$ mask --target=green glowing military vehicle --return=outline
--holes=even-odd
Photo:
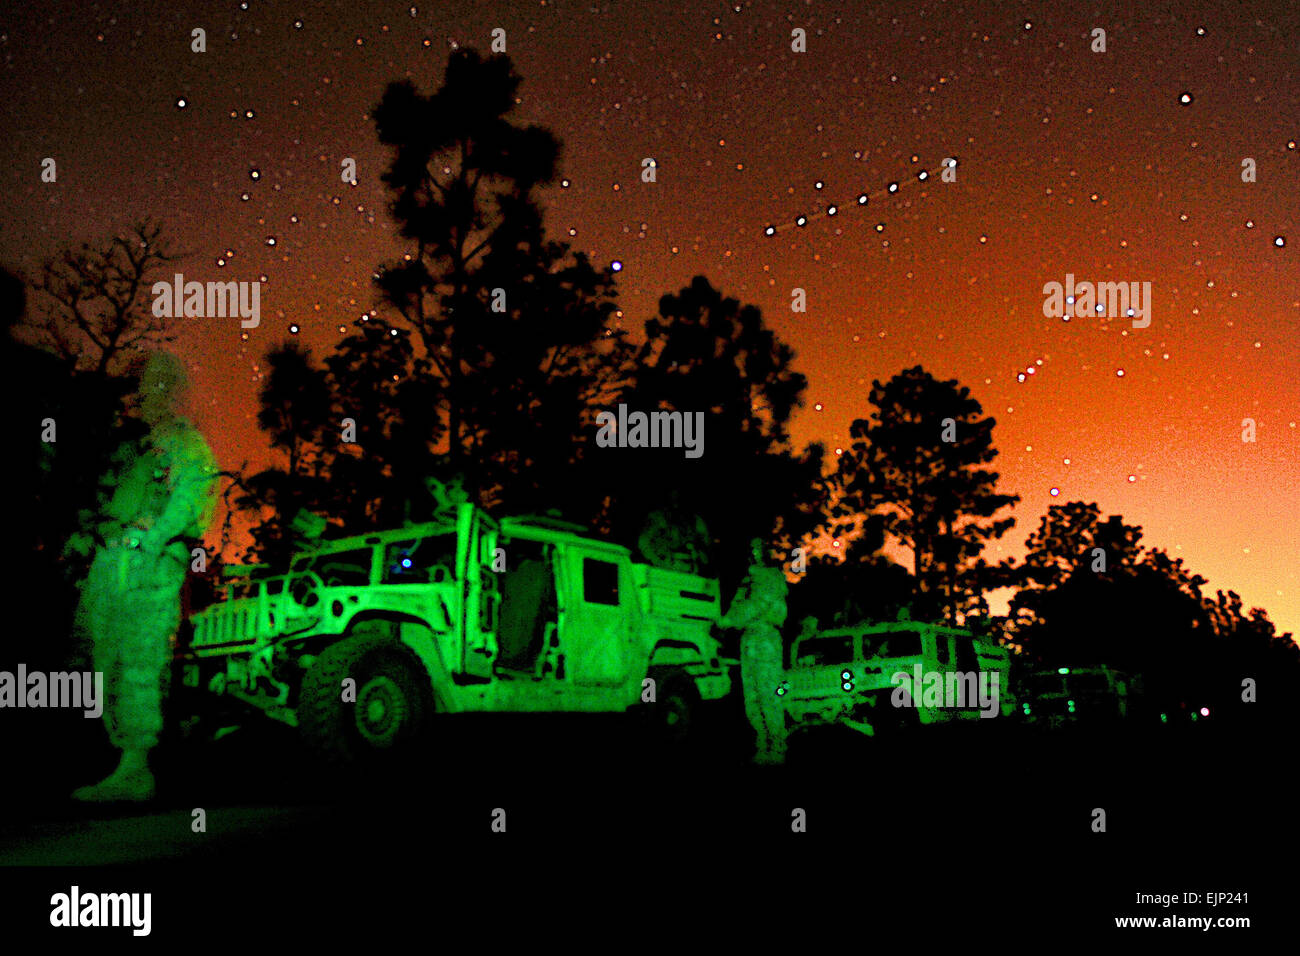
[[[583,535],[579,527],[547,517],[514,517],[497,522],[474,505],[461,503],[439,513],[440,520],[322,543],[293,557],[287,573],[254,573],[228,588],[225,599],[193,616],[193,639],[184,666],[184,683],[227,698],[237,698],[300,730],[309,743],[328,755],[351,759],[391,751],[422,734],[434,714],[478,712],[619,712],[644,702],[654,686],[652,721],[683,729],[695,702],[725,697],[731,682],[712,631],[721,614],[717,580],[635,562],[626,547]]]
[[[1056,727],[1082,721],[1099,722],[1122,720],[1128,716],[1131,702],[1130,697],[1138,688],[1133,677],[1107,666],[1077,668],[1063,667],[1036,671],[1028,675],[1021,696],[1022,719],[1027,723]]]
[[[869,623],[801,634],[792,647],[791,663],[782,689],[790,722],[801,728],[837,723],[868,735],[914,726],[1011,714],[1014,707],[1009,685],[1009,654],[1006,648],[962,629],[903,619],[895,622]]]

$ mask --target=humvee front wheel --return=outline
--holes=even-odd
[[[344,639],[323,651],[310,666],[302,682],[298,711],[299,730],[309,747],[328,760],[349,763],[390,759],[399,755],[422,737],[435,706],[427,673],[413,651],[387,635],[361,634]],[[354,682],[355,701],[349,692],[345,701],[343,682],[349,678]]]

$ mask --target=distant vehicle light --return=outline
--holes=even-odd
[[[1202,707],[1200,710],[1200,715],[1203,717],[1208,717],[1210,712],[1207,707]]]

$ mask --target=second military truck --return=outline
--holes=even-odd
[[[837,723],[870,736],[911,727],[991,716],[1009,716],[1014,706],[1009,679],[1008,649],[967,630],[903,618],[895,622],[871,622],[802,634],[794,642],[791,665],[781,688],[790,721],[798,728]]]

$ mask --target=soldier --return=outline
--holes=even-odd
[[[424,483],[429,495],[433,502],[433,514],[437,516],[447,512],[455,513],[459,505],[469,501],[469,496],[464,486],[465,480],[461,474],[454,474],[446,484],[434,476],[427,477]]]
[[[654,566],[699,574],[708,564],[709,534],[702,518],[689,512],[682,506],[679,491],[672,489],[667,505],[649,513],[638,539],[638,549],[645,560]]]
[[[184,369],[173,355],[159,351],[148,357],[140,377],[138,407],[148,431],[143,440],[122,442],[115,456],[111,490],[100,510],[96,550],[77,611],[77,625],[92,642],[94,669],[104,674],[106,703],[104,717],[111,741],[122,754],[117,770],[100,783],[78,789],[72,796],[83,801],[150,800],[156,788],[147,760],[162,727],[162,684],[170,650],[170,639],[179,624],[181,591],[190,557],[190,545],[202,537],[214,510],[217,472],[210,450],[198,430],[177,413],[185,385]],[[83,535],[69,547],[87,547],[90,537]]]
[[[763,565],[763,540],[756,538],[750,543],[753,561],[748,574],[721,623],[724,628],[743,628],[740,645],[741,678],[745,712],[757,735],[755,762],[762,764],[782,763],[785,759],[786,743],[785,708],[778,691],[784,677],[782,641],[779,629],[786,621],[788,586],[781,568]]]

